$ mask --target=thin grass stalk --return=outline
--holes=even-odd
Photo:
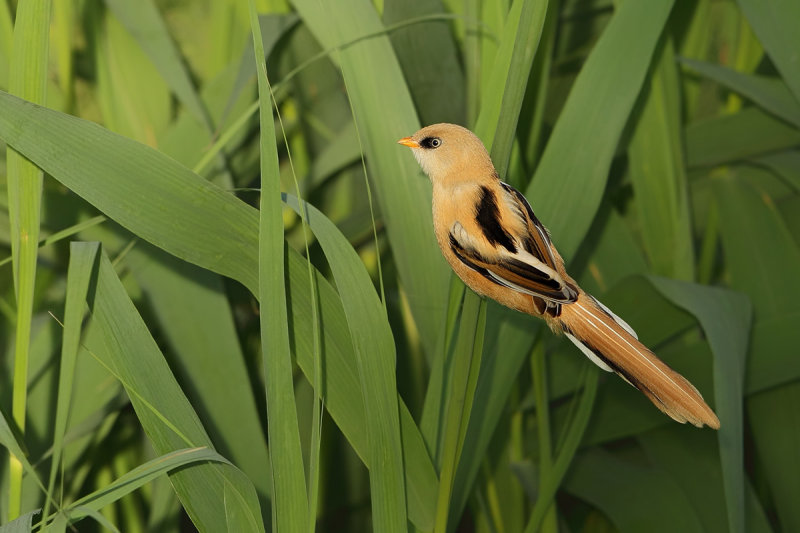
[[[97,261],[99,247],[98,243],[84,243],[72,242],[68,270],[63,335],[56,410],[52,458],[47,493],[52,496],[54,490],[56,477],[61,463],[64,439],[67,427],[74,383],[74,374],[80,340],[86,297],[93,272],[93,264]],[[46,498],[42,516],[47,517],[49,513],[51,498]]]
[[[487,307],[487,301],[481,297],[479,310],[478,311],[477,326],[474,334],[475,338],[469,366],[469,372],[467,378],[464,406],[462,413],[460,431],[458,443],[458,458],[461,456],[466,436],[475,396],[481,364],[485,335],[485,330]]]
[[[0,53],[9,56],[13,45],[13,22],[7,2],[0,2]]]
[[[459,333],[453,356],[453,371],[444,424],[443,448],[434,533],[446,533],[447,529],[454,479],[468,422],[482,355],[486,313],[486,302],[472,291],[465,293]],[[461,354],[469,354],[468,360],[456,360]]]
[[[504,531],[502,505],[498,494],[497,485],[491,475],[491,471],[488,460],[485,460],[481,466],[482,475],[486,478],[486,493],[485,497],[481,491],[477,491],[477,496],[479,505],[484,513],[489,529],[490,533],[496,533],[499,531]]]
[[[359,145],[360,159],[369,208],[370,218],[373,234],[373,240],[376,252],[376,260],[381,299],[383,305],[384,311],[388,313],[386,306],[385,288],[382,267],[380,257],[380,251],[377,228],[374,211],[373,196],[364,155],[365,151],[357,121],[355,119],[355,109],[349,90],[344,91],[347,96],[351,114],[353,116],[357,140]],[[341,63],[341,50],[337,48],[336,53],[339,58],[339,63]],[[347,82],[343,74],[343,81],[347,89]]]
[[[63,95],[63,109],[72,110],[74,98],[72,40],[75,33],[73,27],[76,3],[69,1],[55,2],[53,10],[53,36],[56,43],[57,65],[58,83]]]
[[[506,80],[492,144],[492,154],[495,167],[500,176],[505,176],[507,172],[521,108],[529,77],[539,45],[548,9],[548,0],[528,0],[523,3],[518,31],[514,44]]]
[[[340,292],[355,353],[360,389],[366,416],[365,425],[369,449],[368,460],[373,528],[377,531],[399,531],[406,528],[408,519],[419,519],[407,507],[405,476],[403,470],[409,455],[405,453],[410,445],[406,428],[401,436],[399,403],[396,389],[395,360],[396,349],[387,316],[383,312],[383,306],[375,293],[368,273],[359,256],[336,226],[319,211],[305,202],[301,208],[294,196],[285,195],[286,203],[295,210],[306,209],[310,227],[315,234],[327,259]]]
[[[310,317],[312,328],[312,348],[313,368],[311,380],[315,392],[313,406],[307,489],[308,509],[308,526],[311,533],[315,532],[320,480],[319,460],[324,409],[324,398],[325,392],[323,387],[321,343],[318,290],[314,275],[314,268],[310,259],[311,255],[307,229],[309,230],[307,209],[303,208],[298,210],[301,222],[308,278],[310,299]],[[296,195],[300,204],[304,205],[300,191],[300,187],[289,141],[276,96],[275,91],[270,88],[271,101],[274,106],[286,150]]]
[[[319,460],[324,409],[324,400],[325,392],[323,387],[321,341],[318,294],[311,258],[307,228],[309,230],[307,209],[301,208],[299,213],[303,230],[303,236],[309,285],[312,330],[313,372],[312,382],[315,392],[312,419],[312,430],[309,454],[308,491],[308,521],[309,531],[314,533],[316,525],[316,514],[318,502],[320,473]],[[287,135],[274,91],[270,92],[287,151],[287,156],[299,204],[304,205]]]
[[[464,52],[464,59],[466,91],[467,119],[469,124],[473,124],[477,121],[480,108],[481,52],[481,34],[466,27],[463,46]],[[480,19],[481,4],[480,0],[464,0],[464,16],[467,21]]]
[[[547,13],[542,31],[542,39],[532,67],[533,73],[531,78],[535,86],[536,93],[528,144],[528,152],[532,159],[538,157],[542,138],[548,87],[550,82],[550,73],[552,66],[553,54],[556,32],[558,26],[559,0],[550,0]]]
[[[12,416],[20,431],[24,432],[27,406],[28,364],[39,236],[40,208],[43,174],[40,169],[9,147],[7,153],[7,180],[14,282],[17,305],[15,354],[14,359],[12,405]],[[23,0],[18,3],[11,61],[9,88],[10,93],[39,104],[44,104],[46,96],[47,68],[49,49],[49,27],[51,7],[51,0]],[[15,519],[21,512],[22,464],[11,454],[9,468],[9,498],[8,519]]]
[[[463,298],[467,288],[456,275],[452,273],[448,294],[448,303],[444,323],[444,328],[437,344],[437,353],[441,354],[435,359],[431,370],[423,408],[423,412],[420,427],[428,445],[429,450],[436,468],[440,471],[442,462],[442,437],[443,427],[441,420],[447,387],[448,375],[445,371],[445,362],[452,352],[459,321]]]
[[[552,442],[549,405],[549,398],[547,386],[546,356],[541,335],[539,336],[532,351],[531,360],[531,368],[533,385],[536,404],[536,421],[539,450],[539,484],[541,487],[552,474],[553,465],[552,458]],[[542,530],[546,533],[557,533],[558,529],[555,505],[551,504],[547,508],[543,522]]]
[[[523,533],[535,533],[539,530],[543,520],[554,499],[559,486],[571,463],[582,439],[590,418],[597,391],[599,374],[598,368],[593,365],[587,365],[583,378],[583,392],[580,398],[575,417],[568,426],[565,438],[549,476],[543,480],[539,488],[538,497],[526,527]]]

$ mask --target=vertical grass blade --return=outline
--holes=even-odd
[[[537,499],[525,529],[525,533],[535,533],[539,528],[546,514],[554,499],[559,486],[571,464],[584,435],[593,408],[598,386],[599,370],[595,365],[587,366],[583,381],[583,391],[580,397],[577,410],[574,418],[566,431],[564,441],[552,466],[539,488]]]
[[[743,166],[737,176],[718,177],[713,184],[714,197],[719,207],[721,235],[732,287],[746,293],[752,301],[756,323],[753,347],[765,341],[758,339],[758,324],[798,314],[799,308],[796,295],[800,293],[800,282],[796,274],[800,269],[800,247],[772,199],[757,180],[752,180],[759,174]],[[800,511],[795,503],[800,495],[800,483],[793,470],[786,467],[793,460],[798,444],[798,433],[786,431],[786,427],[796,427],[798,416],[796,409],[785,410],[787,405],[796,405],[800,395],[800,386],[794,381],[750,397],[748,403],[749,420],[752,426],[756,453],[763,467],[764,476],[773,490],[773,499],[778,518],[784,530],[796,529],[800,524]],[[767,333],[767,337],[776,337],[771,350],[784,359],[793,359],[796,327],[782,333]],[[763,349],[751,353],[750,376],[766,356]]]
[[[642,231],[643,240],[653,272],[663,275],[689,281],[694,278],[694,255],[682,135],[680,85],[674,58],[674,50],[671,38],[665,36],[645,94],[646,99],[635,127],[628,151],[629,159],[629,174],[635,190],[635,204]]]
[[[464,296],[462,314],[450,364],[451,371],[450,390],[444,409],[443,447],[441,460],[440,477],[434,532],[443,533],[448,532],[448,522],[451,512],[451,503],[455,477],[469,421],[481,359],[486,316],[486,302],[472,291],[468,291]]]
[[[746,530],[745,509],[744,435],[744,418],[743,405],[745,362],[752,319],[752,306],[745,295],[722,289],[681,282],[664,278],[651,277],[650,281],[663,294],[675,304],[693,314],[698,320],[711,347],[714,358],[714,402],[721,426],[717,435],[718,439],[729,531],[742,533]]]
[[[7,2],[0,2],[0,88],[8,89],[8,71],[13,44],[13,22]]]
[[[442,420],[445,409],[448,376],[444,373],[454,344],[454,337],[461,315],[461,309],[466,287],[457,276],[453,275],[451,279],[446,318],[438,352],[442,354],[435,359],[431,369],[420,422],[420,428],[436,465],[440,468],[442,456],[442,436],[444,432]]]
[[[479,386],[479,381],[485,383],[491,379],[481,375],[484,350],[494,359],[494,354],[484,346],[486,304],[477,307],[473,301],[479,298],[471,291],[467,291],[460,321],[461,335],[471,335],[471,344],[456,343],[452,373],[450,394],[444,422],[444,453],[441,458],[441,475],[438,508],[440,515],[437,527],[444,532],[448,521],[456,520],[462,509],[462,502],[471,489],[471,482],[465,484],[463,472],[477,472],[477,466],[483,459],[483,449],[474,445],[474,437],[467,439],[466,435],[485,420],[473,420],[471,412],[474,405],[480,405],[480,416],[489,418],[488,426],[493,430],[497,420],[485,406],[493,403],[491,397],[506,396],[484,386]],[[549,3],[529,0],[517,0],[508,15],[502,40],[496,54],[488,86],[481,99],[481,106],[475,132],[486,144],[501,178],[505,179],[515,137],[517,122],[532,65],[537,52]],[[492,370],[501,375],[513,376],[519,368],[518,363],[526,352],[509,350],[501,360],[492,362]],[[457,447],[448,443],[451,431],[458,431]],[[450,412],[454,407],[462,411],[457,415]],[[511,390],[507,382],[502,385],[504,391]],[[512,339],[505,339],[512,345],[517,345]],[[522,342],[526,350],[530,342]],[[524,332],[524,337],[529,338],[529,332]],[[496,402],[497,407],[505,402]]]
[[[365,422],[369,452],[370,487],[374,531],[403,531],[407,529],[406,506],[406,486],[403,463],[404,455],[401,434],[395,371],[395,345],[388,319],[365,268],[359,257],[335,225],[320,212],[306,203],[299,205],[297,199],[287,195],[287,204],[297,211],[306,209],[306,220],[319,241],[332,270],[341,298],[353,342],[366,418]]]
[[[552,474],[553,463],[552,450],[553,444],[551,432],[549,396],[547,384],[547,373],[546,356],[541,336],[534,345],[531,357],[532,386],[536,404],[536,428],[538,443],[538,454],[539,486],[544,486]],[[556,506],[551,504],[547,507],[543,521],[543,528],[546,533],[557,531],[557,525]]]
[[[538,49],[548,8],[548,1],[532,0],[516,0],[506,24],[516,28],[515,32],[505,32],[493,67],[489,90],[482,99],[481,110],[475,132],[492,147],[491,154],[495,167],[502,179],[506,174],[517,127],[517,123],[534,58]],[[513,44],[510,48],[506,43],[512,40]],[[520,19],[512,20],[517,13]],[[521,2],[521,10],[516,9]]]
[[[9,147],[7,151],[7,180],[14,282],[17,305],[12,402],[12,415],[20,430],[25,430],[28,380],[28,361],[39,236],[40,208],[43,175],[41,170]],[[10,72],[9,89],[11,93],[41,105],[45,102],[49,45],[50,0],[22,0],[17,7]],[[12,455],[9,467],[9,518],[16,518],[21,510],[22,466]]]
[[[262,37],[254,0],[249,0],[250,17],[258,79],[259,99],[261,193],[259,232],[259,286],[261,343],[267,399],[268,439],[272,471],[273,523],[275,530],[300,533],[308,530],[308,503],[293,381],[286,301],[284,262],[284,236],[279,167],[272,109],[271,90],[267,76]]]
[[[473,490],[473,485],[497,427],[514,382],[531,349],[535,337],[542,326],[540,322],[490,301],[487,316],[486,335],[479,380],[475,395],[472,414],[460,460],[453,491],[451,520],[460,515]]]
[[[56,408],[54,436],[52,457],[47,492],[52,495],[61,460],[63,441],[70,413],[76,359],[78,354],[87,293],[89,285],[98,256],[99,244],[93,243],[72,242],[71,247],[70,262],[68,271],[61,354],[59,369],[58,397]],[[43,516],[47,517],[49,513],[49,499],[44,506]]]
[[[619,6],[585,63],[574,84],[546,147],[532,182],[525,193],[538,217],[552,232],[556,246],[567,262],[572,258],[596,214],[606,183],[611,162],[618,142],[649,68],[653,52],[668,18],[674,0],[658,0],[645,3],[625,1]]]

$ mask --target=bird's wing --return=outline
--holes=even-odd
[[[525,249],[531,254],[552,269],[556,271],[556,261],[552,251],[550,238],[547,230],[535,216],[531,207],[526,198],[518,191],[508,184],[501,182],[501,185],[508,194],[508,204],[511,208],[512,213],[524,223],[527,229],[526,234],[520,239]]]
[[[482,247],[477,239],[470,235],[459,222],[455,222],[450,230],[449,237],[451,250],[460,261],[496,284],[556,303],[571,303],[577,299],[577,290],[565,282],[555,269],[549,266],[525,250],[519,249],[513,252],[501,247],[494,248],[491,256],[480,252]]]

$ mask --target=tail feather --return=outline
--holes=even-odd
[[[707,425],[715,429],[719,429],[719,420],[693,385],[681,375],[671,369],[654,354],[636,339],[635,333],[628,325],[597,300],[582,292],[576,302],[563,306],[560,320],[567,336],[583,353],[604,370],[613,371],[642,392],[662,411],[675,420],[682,423],[689,422],[698,427]]]

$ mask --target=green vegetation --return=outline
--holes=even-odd
[[[800,531],[800,357],[800,64],[797,59],[800,3],[756,0],[410,0],[0,0],[0,261],[0,363],[0,531],[38,531],[388,531],[482,532],[630,531]],[[481,300],[452,275],[433,240],[429,185],[408,150],[394,143],[426,124],[445,121],[467,125],[484,140],[504,180],[524,191],[579,282],[632,325],[644,342],[698,387],[722,420],[719,432],[676,425],[622,379],[599,371],[563,338],[553,336],[541,322]]]

